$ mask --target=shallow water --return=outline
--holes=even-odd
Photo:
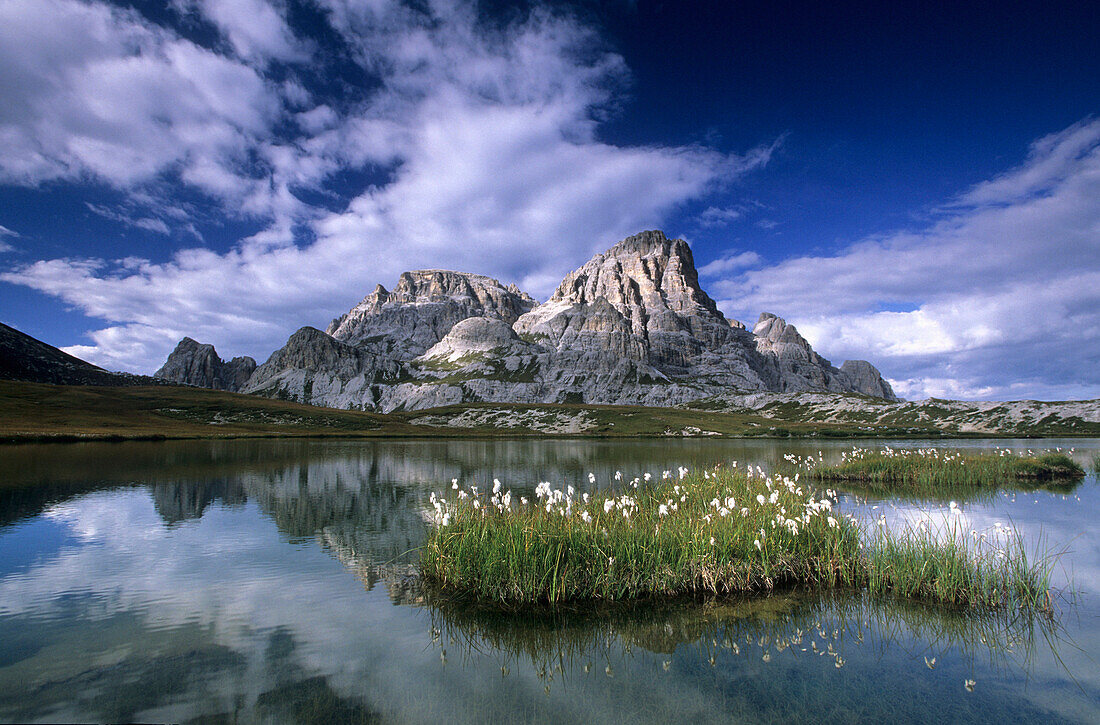
[[[969,499],[947,493],[923,502],[845,496],[841,506],[897,526],[920,515],[941,516],[953,495],[963,512],[953,518],[970,529],[1012,523],[1028,542],[1061,552],[1057,620],[991,618],[847,593],[828,596],[789,593],[752,599],[540,611],[512,617],[426,602],[410,574],[424,534],[426,499],[454,479],[490,483],[495,478],[529,493],[540,479],[589,491],[588,471],[605,486],[617,469],[630,477],[680,466],[710,465],[731,460],[771,467],[786,453],[837,455],[852,444],[802,441],[269,441],[80,444],[0,447],[0,721],[696,722],[1007,721],[1100,722],[1100,488],[1095,477],[1056,490],[1012,488]],[[1100,441],[961,441],[961,447],[1072,448],[1083,463],[1100,450]]]

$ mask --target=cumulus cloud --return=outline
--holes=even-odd
[[[0,115],[0,178],[7,183],[35,184],[53,180],[77,180],[89,176],[118,187],[134,186],[171,170],[209,193],[245,196],[253,182],[248,176],[228,170],[246,165],[248,149],[269,132],[279,110],[263,78],[250,68],[190,43],[159,27],[151,26],[135,13],[100,4],[58,0],[12,0],[0,6],[0,65],[6,69],[0,84],[5,100]]]
[[[1100,358],[1100,121],[1090,120],[1035,141],[1023,165],[960,194],[927,229],[903,231],[858,242],[832,256],[797,256],[770,268],[754,269],[723,280],[714,286],[725,310],[735,313],[764,309],[780,309],[823,354],[841,358],[865,358],[874,361],[904,394],[914,398],[935,395],[969,398],[1071,398],[1100,396],[1097,362]]]
[[[615,146],[598,139],[599,123],[613,113],[628,75],[622,59],[577,21],[541,11],[507,27],[485,27],[468,3],[434,3],[423,9],[385,1],[370,3],[321,2],[326,16],[367,79],[362,97],[336,105],[318,102],[299,83],[271,83],[255,53],[274,53],[255,39],[234,39],[232,20],[215,13],[217,3],[186,4],[208,14],[231,40],[233,58],[198,47],[134,15],[98,5],[49,0],[54,10],[77,18],[58,24],[47,41],[76,48],[71,57],[48,58],[24,73],[16,86],[33,109],[4,121],[14,145],[0,159],[4,180],[27,183],[90,174],[121,187],[136,188],[151,180],[186,184],[226,201],[228,211],[267,216],[271,225],[224,254],[201,248],[181,250],[167,263],[78,259],[41,260],[0,277],[56,296],[111,326],[90,334],[94,344],[69,350],[106,366],[151,372],[183,334],[215,343],[223,354],[252,354],[262,359],[301,324],[324,325],[378,283],[389,283],[403,270],[421,267],[444,267],[490,274],[542,296],[587,256],[642,228],[656,226],[671,209],[768,162],[773,145],[732,156],[703,146]],[[333,211],[305,205],[295,191],[321,183],[340,170],[368,170],[380,178]],[[117,85],[134,94],[124,113],[103,111],[94,98],[119,99],[99,68],[123,67]],[[59,102],[67,121],[57,126],[45,123],[46,107]],[[37,16],[37,4],[17,3],[22,15]],[[90,153],[80,139],[97,138],[99,153]],[[45,79],[54,90],[29,91]],[[171,88],[183,94],[166,107]]]

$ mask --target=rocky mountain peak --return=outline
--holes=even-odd
[[[627,237],[613,246],[604,254],[610,256],[658,256],[669,257],[685,251],[690,255],[690,250],[686,242],[680,239],[670,239],[660,230],[647,230],[637,234]]]
[[[758,339],[758,345],[762,343],[766,346],[773,346],[777,344],[792,344],[804,348],[810,348],[809,343],[800,335],[795,327],[789,324],[782,318],[770,313],[765,312],[760,315],[753,329],[753,333]]]
[[[761,314],[753,330],[757,348],[760,352],[773,354],[782,359],[796,359],[817,362],[825,360],[814,352],[810,344],[797,330],[794,325],[788,324],[784,319],[773,314],[765,312]]]
[[[638,316],[632,308],[643,308],[649,314],[669,311],[684,315],[701,314],[719,319],[724,319],[714,302],[701,288],[690,247],[681,239],[670,240],[660,230],[651,230],[626,238],[567,276],[550,299],[575,304],[589,304],[600,298],[605,299],[633,321]]]
[[[164,365],[153,375],[156,378],[176,383],[236,392],[240,390],[256,368],[256,361],[250,357],[236,357],[227,362],[219,357],[213,345],[200,343],[189,337],[184,337],[167,359]]]
[[[897,397],[891,386],[881,375],[877,368],[869,362],[862,360],[848,360],[841,366],[840,370],[849,380],[853,391],[866,395],[891,401],[896,401]]]
[[[430,269],[403,272],[391,292],[380,285],[346,314],[332,321],[326,332],[339,341],[402,359],[410,359],[420,355],[442,339],[455,323],[470,317],[489,317],[499,319],[510,325],[538,303],[513,285],[505,287],[497,280],[485,275]]]

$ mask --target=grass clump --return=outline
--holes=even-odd
[[[548,483],[538,485],[535,501],[515,500],[496,485],[491,495],[460,489],[453,500],[432,499],[440,525],[430,533],[421,561],[422,575],[442,588],[472,594],[476,598],[514,604],[589,599],[615,600],[657,595],[759,591],[790,583],[854,583],[858,572],[851,566],[859,546],[859,532],[850,522],[832,515],[833,499],[817,498],[794,481],[737,471],[723,471],[688,477],[684,468],[677,479],[668,471],[660,482],[644,487],[638,479],[602,496],[579,495],[571,488],[553,491]]]
[[[811,478],[820,481],[848,481],[866,484],[905,484],[919,488],[955,487],[989,487],[1016,480],[1054,480],[1084,477],[1084,469],[1065,453],[1055,452],[1018,454],[1003,448],[993,453],[971,452],[931,448],[899,449],[884,447],[881,451],[856,448],[844,453],[839,463],[829,465],[813,457],[786,456],[787,462]]]
[[[668,595],[757,593],[783,586],[818,588],[869,586],[874,592],[952,603],[996,607],[1012,604],[1025,606],[1046,601],[1049,561],[1033,564],[1010,557],[984,557],[972,547],[954,542],[941,543],[915,534],[870,536],[853,516],[835,513],[836,493],[818,492],[796,478],[766,475],[760,470],[729,468],[691,474],[684,468],[646,486],[638,479],[596,496],[539,484],[535,500],[515,499],[495,481],[491,494],[453,484],[454,497],[432,497],[437,525],[431,530],[421,555],[420,570],[425,580],[443,592],[510,606],[584,600],[619,600]]]
[[[890,594],[910,599],[926,600],[959,605],[974,605],[990,608],[1010,607],[1049,612],[1053,607],[1050,591],[1051,562],[1047,556],[1034,561],[1012,529],[1001,528],[995,541],[987,546],[985,533],[960,531],[958,527],[949,525],[946,532],[934,533],[923,525],[900,536],[891,533],[880,524],[868,548],[865,564],[868,590],[873,594]]]

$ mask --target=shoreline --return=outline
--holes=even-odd
[[[589,404],[534,404],[467,402],[430,409],[384,413],[326,408],[295,402],[185,386],[125,387],[76,386],[0,381],[0,444],[55,443],[272,438],[299,439],[492,439],[503,438],[613,440],[646,439],[803,440],[876,440],[900,438],[935,441],[981,439],[1100,438],[1100,422],[1073,420],[1068,422],[1044,420],[1028,425],[1013,424],[999,430],[979,418],[961,426],[956,420],[827,420],[809,411],[785,410],[779,416],[753,410],[713,410]]]
[[[310,433],[293,433],[183,434],[137,433],[131,435],[110,433],[56,433],[12,434],[0,436],[0,446],[13,446],[50,443],[71,444],[92,442],[105,443],[187,441],[259,440],[423,440],[448,439],[475,440],[514,439],[557,440],[713,440],[788,440],[792,441],[829,440],[893,440],[901,438],[910,441],[1006,440],[1039,440],[1057,438],[1088,440],[1100,438],[1097,434],[1074,434],[946,433],[937,436],[925,434],[909,434],[893,432],[879,434],[825,435],[812,434],[784,436],[766,435],[724,435],[702,437],[668,436],[660,434],[632,434],[610,435],[605,434],[549,433],[504,428],[494,431],[451,429],[433,433],[429,431],[407,433],[393,432],[335,433],[316,432]]]

